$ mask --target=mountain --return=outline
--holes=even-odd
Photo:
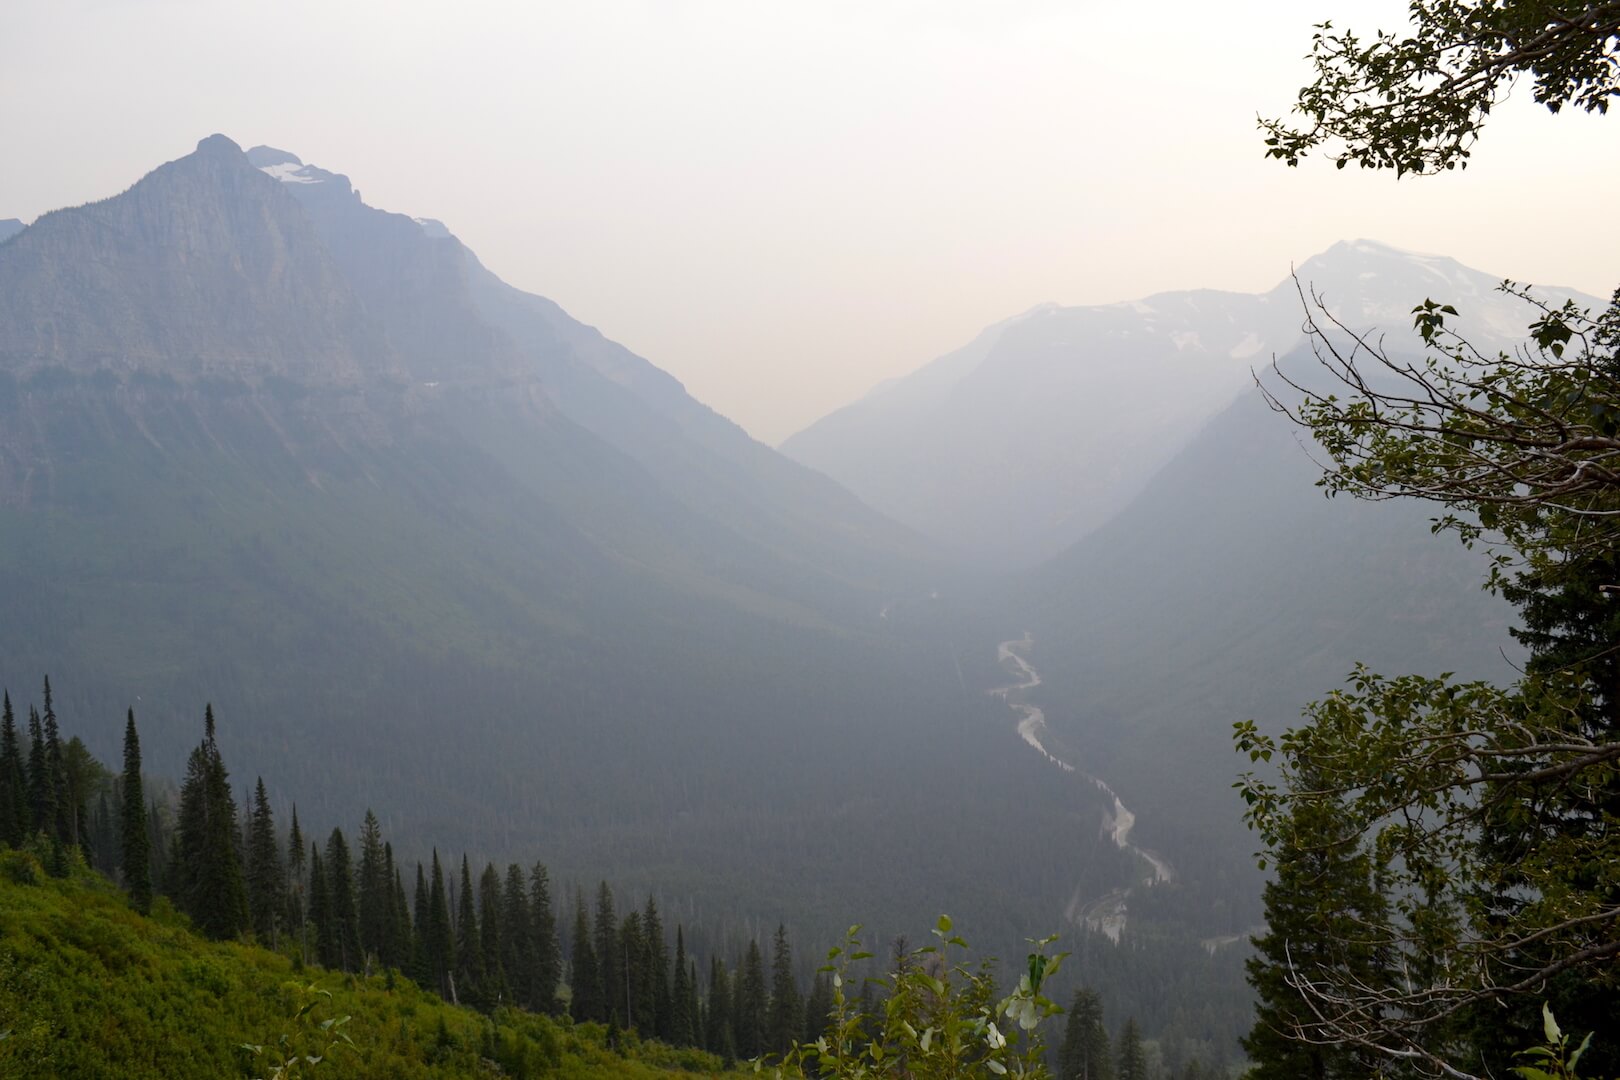
[[[915,839],[949,833],[952,795],[922,780],[988,766],[973,752],[985,703],[962,692],[951,655],[933,640],[896,634],[878,615],[888,597],[926,594],[942,570],[927,545],[821,475],[781,457],[687,395],[676,381],[555,306],[500,282],[443,226],[368,207],[345,179],[280,152],[211,137],[111,199],[44,215],[0,249],[0,680],[19,699],[48,672],[62,711],[104,760],[114,760],[124,707],[135,705],[154,774],[177,776],[209,699],[220,719],[220,744],[239,781],[262,773],[281,807],[294,800],[308,819],[356,822],[368,805],[413,843],[548,860],[560,876],[609,876],[735,910],[850,921],[851,895],[880,897],[858,915],[898,923],[922,895],[873,883],[900,872],[922,891],[942,873]],[[973,830],[991,834],[1015,807],[983,801]],[[824,887],[815,877],[844,855],[865,866]],[[995,904],[989,884],[965,891],[964,906]]]
[[[1253,381],[1251,373],[1298,344],[1305,312],[1299,289],[1315,290],[1347,325],[1410,340],[1411,308],[1429,295],[1452,303],[1464,313],[1460,324],[1490,348],[1510,346],[1530,321],[1523,303],[1494,291],[1499,280],[1445,258],[1417,255],[1365,240],[1340,243],[1300,265],[1294,278],[1259,296],[1206,290],[1166,293],[1120,304],[1080,307],[1045,305],[991,327],[969,344],[823,418],[782,443],[782,452],[831,476],[878,509],[982,565],[1026,568],[1054,555],[1112,517],[1217,412]],[[1571,293],[1544,289],[1558,303]]]
[[[26,227],[19,219],[11,218],[9,219],[0,219],[0,243],[2,243]]]

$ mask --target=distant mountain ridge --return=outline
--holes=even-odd
[[[1296,346],[1305,316],[1299,289],[1315,290],[1350,327],[1387,334],[1390,342],[1412,340],[1411,307],[1431,295],[1461,308],[1460,326],[1494,348],[1522,339],[1528,319],[1525,306],[1494,291],[1499,281],[1447,258],[1412,254],[1372,241],[1344,241],[1299,265],[1294,276],[1266,293],[1253,295],[1207,290],[1165,293],[1117,304],[1068,308],[1049,304],[988,328],[973,342],[827,416],[781,443],[782,452],[839,480],[868,503],[983,565],[1027,567],[1051,557],[1112,517],[1199,427],[1252,383],[1250,372]],[[1544,293],[1560,302],[1570,291],[1550,289]]]

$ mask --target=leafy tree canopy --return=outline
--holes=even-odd
[[[1484,120],[1522,76],[1532,80],[1535,100],[1556,113],[1566,106],[1603,114],[1620,91],[1620,2],[1559,3],[1552,0],[1412,0],[1408,33],[1378,31],[1369,40],[1324,21],[1316,28],[1311,55],[1316,80],[1300,90],[1294,109],[1304,122],[1261,119],[1269,155],[1294,166],[1312,150],[1324,150],[1340,169],[1353,162],[1361,167],[1423,174],[1466,166]]]

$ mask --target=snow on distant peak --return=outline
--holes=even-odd
[[[282,183],[307,184],[320,183],[332,178],[333,174],[312,165],[306,165],[295,155],[277,148],[261,145],[244,152],[250,164]]]
[[[307,184],[318,183],[325,178],[312,175],[310,167],[291,162],[266,166],[261,166],[259,170],[284,183],[292,183]]]

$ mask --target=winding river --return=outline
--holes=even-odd
[[[1146,886],[1174,880],[1174,870],[1162,856],[1138,846],[1129,839],[1137,819],[1107,782],[1055,756],[1041,740],[1047,728],[1044,710],[1022,699],[1026,692],[1042,684],[1040,675],[1025,656],[1035,642],[1028,630],[1021,638],[1004,641],[998,647],[998,664],[1018,681],[991,690],[989,694],[1002,700],[1018,717],[1016,729],[1022,741],[1056,766],[1101,790],[1112,802],[1112,811],[1105,811],[1102,828],[1118,847],[1139,857],[1147,867],[1142,884]],[[1131,886],[1085,902],[1077,890],[1064,914],[1069,921],[1103,933],[1117,942],[1124,929]]]

